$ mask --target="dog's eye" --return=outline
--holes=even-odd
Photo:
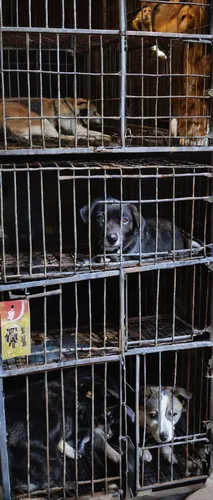
[[[99,222],[104,222],[105,218],[104,219],[104,214],[99,214],[101,215],[97,215],[97,220],[98,218]]]
[[[150,411],[149,416],[151,419],[156,419],[157,417],[157,412],[151,412]]]
[[[123,217],[122,223],[125,224],[127,224],[129,221],[130,220],[126,217]]]
[[[177,412],[174,412],[173,415],[174,417],[177,416]]]

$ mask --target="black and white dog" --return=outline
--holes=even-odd
[[[175,246],[173,244],[173,223],[165,219],[158,219],[158,228],[157,225],[156,219],[151,218],[145,220],[142,215],[140,216],[138,208],[134,204],[126,202],[122,206],[122,210],[120,201],[109,197],[105,201],[102,199],[97,199],[92,202],[90,206],[86,205],[80,210],[81,217],[84,223],[88,225],[90,218],[91,236],[91,242],[94,255],[106,253],[112,260],[119,260],[119,255],[121,247],[124,260],[134,259],[134,254],[156,254],[156,235],[158,229],[157,250],[158,253],[166,253],[175,250],[180,250],[184,248],[182,236],[177,226],[174,234]]]
[[[165,444],[171,442],[174,436],[175,428],[176,425],[180,419],[184,408],[184,402],[191,399],[192,394],[182,387],[176,387],[173,391],[172,387],[164,386],[160,388],[157,386],[147,386],[145,391],[143,387],[140,390],[139,413],[139,423],[142,430],[145,430],[146,434],[146,440],[150,435],[158,444]],[[161,454],[168,462],[174,464],[178,463],[175,456],[172,452],[171,446],[167,445],[160,448]],[[152,453],[147,449],[141,452],[145,461],[150,462],[152,459]]]
[[[66,458],[67,477],[71,482],[75,481],[75,463],[77,458],[79,466],[81,458],[91,454],[92,445],[95,453],[100,456],[104,465],[104,456],[116,464],[122,459],[120,453],[112,446],[108,442],[116,432],[120,408],[119,401],[119,393],[113,380],[108,378],[106,392],[103,378],[96,375],[93,380],[91,375],[83,371],[78,376],[78,392],[76,400],[75,376],[68,369],[64,373],[64,401],[62,395],[62,388],[60,377],[48,382],[48,392],[43,379],[29,384],[29,405],[27,405],[27,398],[26,389],[10,391],[5,400],[9,461],[13,488],[24,491],[28,490],[32,491],[46,489],[48,485],[48,475],[50,487],[60,486],[63,478],[64,454]],[[30,472],[28,478],[28,453]],[[46,458],[49,453],[49,460]],[[29,423],[27,428],[27,418]]]

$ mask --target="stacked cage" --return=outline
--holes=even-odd
[[[57,499],[147,495],[162,499],[166,491],[188,492],[199,487],[211,471],[212,369],[212,210],[211,120],[210,61],[210,5],[205,2],[139,2],[135,0],[71,1],[29,0],[0,0],[1,40],[0,164],[1,264],[0,452],[3,499],[40,498]]]

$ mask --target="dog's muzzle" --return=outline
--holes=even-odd
[[[118,251],[120,247],[120,238],[118,233],[114,232],[115,233],[110,233],[106,235],[105,244],[104,243],[105,251],[109,253],[112,252]]]

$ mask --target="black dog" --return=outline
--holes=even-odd
[[[122,215],[122,222],[121,219],[121,204],[118,200],[111,198],[107,198],[105,204],[103,199],[97,199],[92,202],[90,208],[90,214],[88,205],[85,205],[79,212],[84,223],[88,225],[89,217],[91,222],[91,242],[94,255],[105,253],[111,256],[111,260],[118,260],[118,255],[121,248],[124,255],[124,261],[134,257],[134,254],[149,254],[156,253],[156,237],[157,227],[155,219],[149,219],[145,220],[142,215],[140,216],[137,207],[133,204],[128,202],[123,204]],[[182,236],[178,228],[175,226],[175,248],[173,248],[173,227],[172,222],[164,219],[158,219],[158,231],[157,252],[162,253],[183,249],[184,247]]]
[[[24,491],[28,491],[28,483],[30,491],[41,490],[48,488],[48,475],[50,487],[62,486],[64,459],[64,453],[66,457],[66,478],[74,485],[75,477],[75,459],[78,459],[79,475],[83,458],[91,455],[92,444],[98,463],[98,454],[104,468],[104,455],[115,464],[120,461],[121,455],[107,442],[117,431],[117,425],[120,408],[119,399],[119,392],[114,382],[108,376],[106,395],[104,380],[95,374],[93,381],[91,374],[83,370],[78,376],[78,397],[76,402],[75,375],[67,369],[64,373],[64,405],[63,403],[61,382],[59,376],[48,383],[48,393],[46,395],[44,379],[29,383],[29,410],[30,474],[28,482],[27,470],[28,437],[27,428],[27,418],[26,389],[10,391],[5,399],[9,460],[12,483],[13,488]],[[78,441],[76,444],[76,424],[78,428]],[[104,406],[106,402],[106,420],[104,416]],[[47,458],[47,446],[49,450],[49,465]],[[63,414],[64,416],[64,430],[63,427]],[[76,423],[76,411],[78,419]],[[48,415],[46,410],[48,404]]]

